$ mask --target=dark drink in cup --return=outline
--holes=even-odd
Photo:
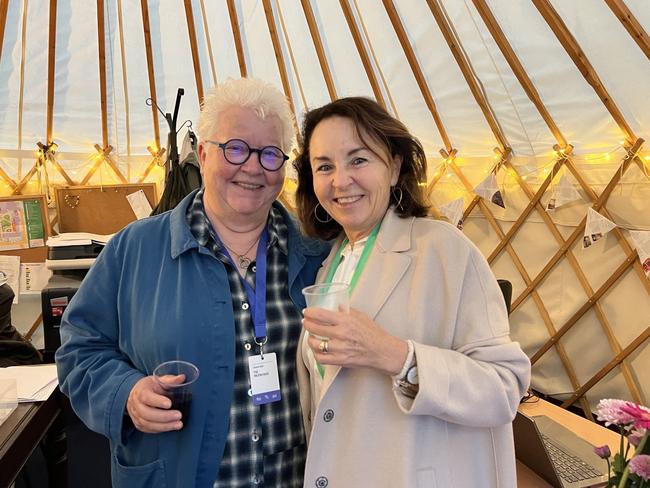
[[[181,421],[182,419],[183,425],[187,423],[189,415],[192,396],[192,392],[175,391],[171,391],[166,395],[171,399],[172,403],[171,409],[180,411],[182,415]]]
[[[183,425],[187,425],[192,397],[192,391],[193,385],[199,376],[199,371],[197,367],[191,363],[178,360],[173,360],[161,364],[154,370],[153,375],[163,390],[163,394],[171,400],[172,404],[170,409],[181,411]]]

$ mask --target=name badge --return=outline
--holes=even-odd
[[[280,401],[281,397],[276,355],[275,353],[267,353],[262,356],[258,355],[248,357],[249,366],[249,374],[252,393],[253,404],[258,405]]]

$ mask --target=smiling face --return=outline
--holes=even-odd
[[[243,165],[234,165],[225,160],[222,149],[203,140],[199,146],[199,158],[205,186],[204,205],[208,218],[214,223],[215,219],[229,226],[255,227],[266,221],[270,207],[281,191],[284,179],[284,167],[280,170],[272,172],[263,169],[259,162],[258,153],[253,153]],[[220,116],[214,133],[209,139],[222,143],[234,138],[246,141],[251,148],[261,148],[269,145],[283,147],[281,123],[277,116],[271,116],[262,120],[251,109],[235,106],[225,110]]]
[[[314,191],[318,200],[327,213],[342,226],[349,240],[354,242],[368,235],[377,223],[382,219],[389,204],[391,186],[395,185],[398,179],[401,161],[397,158],[392,158],[385,147],[371,139],[367,134],[363,134],[366,144],[362,141],[352,120],[344,117],[334,116],[323,120],[315,127],[309,142],[310,163],[313,176]]]

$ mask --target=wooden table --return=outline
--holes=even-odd
[[[4,488],[10,485],[16,477],[61,411],[60,404],[60,393],[58,387],[45,402],[19,403],[17,407],[11,414],[0,426],[0,471],[0,487]]]
[[[616,433],[597,424],[541,399],[533,403],[525,403],[519,406],[519,410],[529,416],[544,415],[556,421],[593,445],[600,446],[605,444],[609,445],[611,452],[618,452],[620,436]],[[517,461],[517,473],[518,487],[523,488],[547,488],[551,486],[526,466]],[[603,460],[603,468],[606,469],[606,464]]]

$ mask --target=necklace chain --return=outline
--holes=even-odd
[[[235,254],[238,259],[238,264],[241,269],[247,269],[251,263],[251,259],[247,257],[247,255],[259,241],[261,237],[261,233],[257,238],[245,252],[241,254],[236,251],[227,245],[223,239],[221,240],[223,244],[230,252]]]

